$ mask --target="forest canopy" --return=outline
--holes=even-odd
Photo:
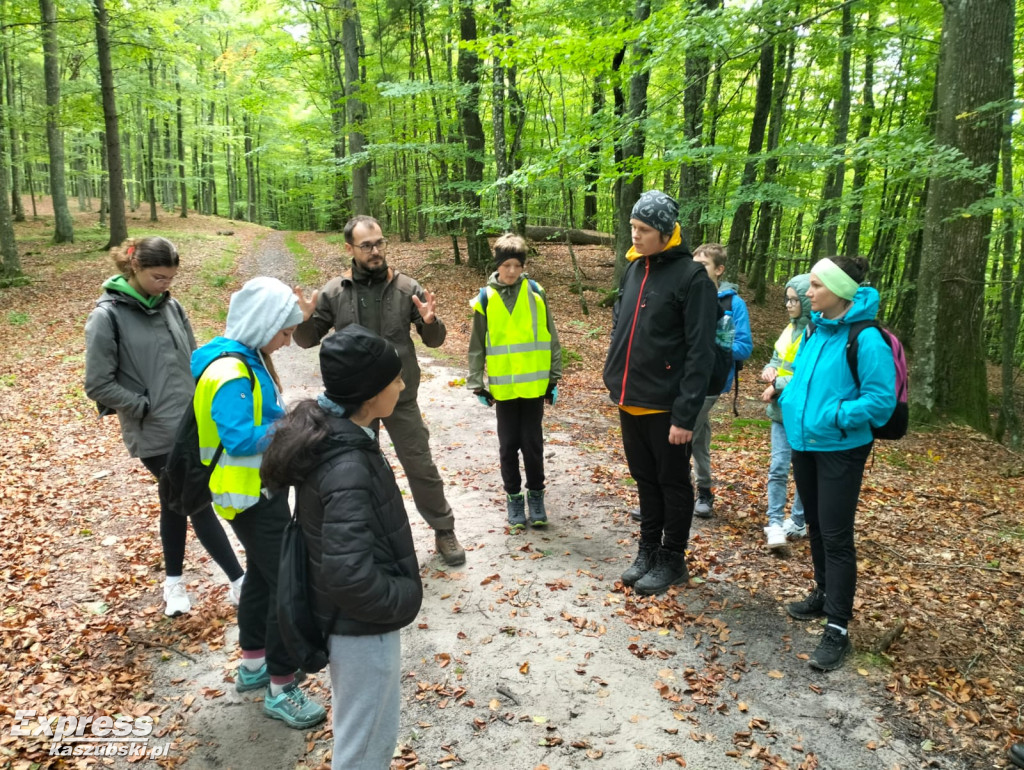
[[[1020,360],[1021,167],[1019,90],[1014,81],[1023,64],[1013,0],[799,2],[795,0],[573,3],[544,0],[331,0],[327,2],[6,0],[0,5],[4,74],[0,120],[0,252],[6,281],[22,272],[10,222],[34,216],[37,196],[53,196],[55,241],[74,239],[68,205],[95,212],[115,245],[128,236],[124,212],[142,210],[151,220],[195,211],[287,229],[338,231],[353,213],[371,213],[401,240],[450,235],[455,258],[482,267],[489,261],[488,235],[535,226],[611,233],[619,263],[629,243],[629,208],[643,189],[660,188],[679,198],[684,234],[693,245],[713,240],[728,245],[730,279],[743,276],[749,299],[762,303],[767,283],[784,281],[827,254],[863,255],[883,299],[883,317],[913,352],[912,404],[919,419],[948,418],[991,429],[986,363],[1004,365],[996,432],[1019,444],[1012,392]]]

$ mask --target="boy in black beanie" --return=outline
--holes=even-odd
[[[489,281],[470,302],[474,312],[469,349],[469,372],[467,386],[484,406],[495,406],[502,478],[506,496],[510,534],[525,529],[529,510],[529,524],[534,527],[547,527],[548,521],[544,498],[545,485],[542,422],[545,401],[554,406],[558,399],[558,383],[562,374],[561,350],[550,307],[543,289],[524,273],[527,245],[521,236],[505,234],[494,243],[495,269]],[[526,477],[526,493],[524,498],[519,458],[521,451]],[[485,367],[488,387],[484,387]]]

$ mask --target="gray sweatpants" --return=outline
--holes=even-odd
[[[357,636],[331,635],[329,641],[329,668],[331,679],[334,740],[332,770],[388,770],[397,743],[400,717],[401,662],[400,630],[381,635]]]
[[[710,455],[711,429],[709,413],[720,396],[714,396],[707,396],[695,424],[692,441],[692,457],[696,487],[701,488],[708,488],[712,487],[711,459]]]

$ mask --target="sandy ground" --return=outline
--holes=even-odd
[[[658,619],[659,608],[615,590],[615,582],[635,554],[636,529],[615,497],[606,496],[602,469],[619,464],[593,437],[611,435],[617,427],[611,407],[583,416],[554,406],[545,418],[549,530],[506,535],[493,414],[452,381],[466,373],[458,367],[425,356],[419,402],[431,431],[433,452],[457,518],[457,532],[469,555],[466,566],[450,571],[434,551],[432,533],[407,499],[424,582],[424,604],[417,622],[403,631],[403,711],[399,738],[408,759],[414,753],[423,767],[514,768],[652,768],[664,765],[697,768],[857,768],[964,767],[951,759],[925,758],[888,711],[874,684],[851,664],[827,675],[812,671],[797,655],[812,650],[821,627],[792,622],[775,602],[731,588],[727,569],[681,590],[661,616],[676,613],[673,624],[641,630],[626,622],[631,618]],[[261,715],[261,693],[237,694],[228,680],[237,629],[231,624],[226,647],[188,660],[176,655],[153,654],[155,699],[181,697],[182,691],[222,690],[223,696],[196,699],[171,716],[185,728],[186,768],[277,768],[324,762],[330,747],[328,730],[294,731]],[[319,381],[316,352],[290,348],[274,357],[291,399],[314,395]],[[271,274],[288,279],[291,271],[280,234],[270,234],[241,275]],[[307,684],[313,696],[329,704],[329,684],[325,671]],[[697,520],[692,535],[716,524]],[[383,434],[384,453],[394,456]]]

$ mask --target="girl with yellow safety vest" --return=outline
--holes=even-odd
[[[484,406],[495,406],[502,480],[506,495],[509,530],[513,533],[526,528],[526,506],[529,510],[529,524],[534,527],[547,527],[548,521],[544,498],[545,485],[542,422],[545,401],[554,406],[558,399],[558,383],[562,375],[561,347],[544,290],[524,273],[527,245],[521,236],[506,234],[494,243],[495,273],[469,304],[473,309],[473,326],[469,346],[469,372],[467,386]],[[526,491],[524,500],[519,459],[521,451],[526,477]],[[483,384],[486,367],[487,387]]]
[[[777,400],[792,377],[794,361],[810,318],[811,304],[806,294],[810,281],[810,274],[802,274],[790,279],[785,288],[785,305],[790,321],[775,343],[773,356],[761,373],[761,381],[767,384],[760,399],[767,404],[766,411],[771,420],[771,457],[767,487],[768,525],[764,529],[769,550],[785,546],[788,538],[796,539],[807,536],[803,504],[797,491],[794,496],[790,519],[785,517],[792,452],[783,425],[782,412]]]
[[[238,610],[239,640],[243,658],[237,672],[236,689],[241,692],[265,688],[264,713],[297,729],[307,729],[325,719],[325,708],[310,700],[295,682],[295,665],[282,642],[278,628],[276,602],[277,576],[283,533],[290,519],[287,491],[272,495],[264,491],[260,473],[262,454],[270,442],[273,423],[285,415],[279,384],[269,357],[276,350],[290,344],[295,327],[305,319],[294,292],[275,278],[254,277],[231,297],[224,333],[193,353],[191,367],[197,380],[194,403],[202,461],[209,465],[221,444],[223,448],[209,482],[215,511],[229,522],[246,551],[247,569]]]

